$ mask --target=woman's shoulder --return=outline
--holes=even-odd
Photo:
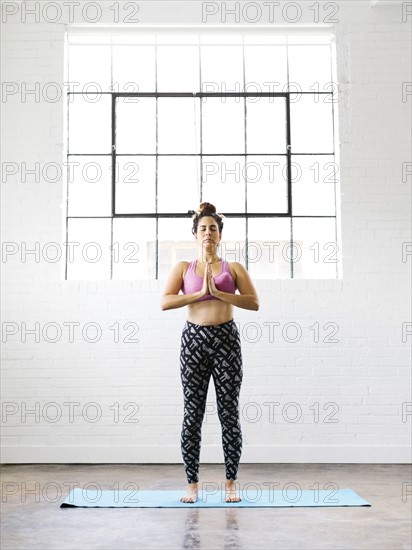
[[[228,270],[231,275],[237,289],[237,280],[238,272],[236,269],[236,264],[237,266],[238,262],[230,262],[226,261],[227,266]]]
[[[176,269],[180,270],[183,278],[185,274],[193,261],[194,260],[189,261],[185,260],[179,260],[175,265]]]
[[[239,262],[233,261],[235,262],[226,262],[229,267],[236,271],[236,270],[239,271],[245,266]]]
[[[227,262],[227,264],[231,272],[235,279],[239,276],[239,277],[244,276],[246,269],[244,265],[242,263],[234,261],[235,262]]]
[[[175,274],[183,275],[188,268],[190,264],[190,262],[185,260],[180,260],[176,262],[175,262],[172,268],[172,272]]]

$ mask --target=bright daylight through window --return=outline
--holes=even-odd
[[[338,100],[334,40],[331,30],[245,30],[194,29],[92,30],[69,29],[67,37],[67,168],[66,241],[73,244],[67,247],[66,279],[163,279],[175,262],[191,257],[196,247],[191,232],[191,217],[187,212],[203,201],[212,202],[226,217],[220,252],[226,260],[243,262],[253,279],[303,278],[312,279],[341,279],[340,197],[339,146],[337,119]]]

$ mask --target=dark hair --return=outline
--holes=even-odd
[[[204,216],[210,216],[214,218],[218,225],[219,233],[221,233],[224,225],[222,219],[224,217],[221,213],[220,215],[216,213],[216,209],[214,205],[210,203],[206,202],[202,202],[199,206],[197,213],[193,210],[189,210],[188,213],[192,214],[193,219],[193,223],[192,232],[195,235],[197,232],[199,220]]]

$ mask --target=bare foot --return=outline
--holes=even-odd
[[[187,502],[192,503],[196,502],[198,495],[198,483],[190,483],[192,484],[188,484],[186,495],[182,496],[180,500],[182,502]]]
[[[226,497],[225,501],[228,502],[237,502],[241,501],[241,499],[236,493],[236,481],[234,480],[226,480]]]

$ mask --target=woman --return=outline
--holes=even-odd
[[[161,300],[161,310],[168,310],[188,306],[188,316],[182,332],[180,355],[181,375],[184,397],[184,416],[181,435],[181,448],[188,483],[187,492],[180,500],[184,502],[196,502],[198,494],[198,480],[201,434],[209,381],[212,374],[216,393],[218,414],[222,429],[222,440],[226,471],[226,502],[238,502],[242,499],[236,493],[235,483],[242,447],[242,438],[238,405],[242,374],[242,358],[239,332],[233,318],[233,306],[257,311],[259,307],[259,298],[247,270],[238,262],[226,262],[218,256],[217,249],[221,241],[223,225],[222,219],[212,204],[203,202],[194,216],[192,232],[198,244],[197,260],[176,262],[167,280]],[[237,288],[241,294],[234,294]]]

